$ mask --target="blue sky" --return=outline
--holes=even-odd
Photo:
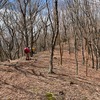
[[[10,0],[8,1],[13,2],[15,0]],[[42,0],[44,1],[46,0]]]
[[[10,0],[8,1],[13,2],[15,0]]]
[[[64,0],[58,0],[60,6],[61,5],[64,3]],[[10,2],[14,2],[16,0],[9,0]],[[52,0],[48,0],[51,4],[52,6]],[[47,1],[45,0],[40,0],[45,2]],[[69,0],[69,1],[70,1],[71,0]]]

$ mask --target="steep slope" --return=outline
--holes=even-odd
[[[28,61],[26,61],[24,57],[20,59],[14,61],[8,62],[0,63],[0,100],[47,100],[45,95],[49,92],[50,93],[51,93],[55,96],[56,100],[100,100],[100,72],[98,71],[92,70],[94,69],[89,68],[88,72],[88,76],[86,78],[85,71],[85,66],[82,65],[82,58],[80,52],[79,55],[79,75],[76,75],[75,67],[74,54],[69,55],[67,51],[65,50],[64,49],[63,60],[63,65],[61,66],[59,62],[60,62],[60,60],[59,51],[57,50],[55,51],[54,62],[54,70],[55,74],[48,74],[49,61],[49,57],[50,53],[47,51],[36,54]]]

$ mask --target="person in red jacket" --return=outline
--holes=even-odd
[[[25,55],[26,53],[26,60],[30,60],[30,59],[29,55],[30,51],[29,47],[25,47],[24,50]]]

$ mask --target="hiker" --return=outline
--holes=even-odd
[[[29,54],[30,52],[30,48],[29,47],[25,47],[24,50],[25,55],[26,53],[26,60],[30,60]]]
[[[33,48],[32,49],[32,54],[35,54],[35,50],[37,49]]]
[[[34,48],[33,47],[31,51],[32,53],[32,57],[34,53],[35,54],[36,49]]]

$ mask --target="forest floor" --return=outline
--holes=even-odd
[[[100,100],[100,70],[96,71],[96,70],[91,68],[91,64],[89,64],[88,71],[88,76],[86,76],[86,67],[82,65],[82,56],[80,51],[78,54],[79,69],[79,73],[77,76],[76,74],[75,60],[74,53],[70,54],[72,55],[69,55],[67,50],[64,49],[63,58],[63,63],[64,64],[60,65],[60,59],[59,50],[57,49],[55,50],[54,61],[54,74],[48,74],[49,64],[50,52],[48,51],[41,52],[36,54],[28,61],[25,60],[25,57],[15,60],[13,60],[10,62],[4,62],[0,63],[0,100],[48,100],[45,95],[49,94],[47,93],[52,93],[56,99],[57,100]]]

